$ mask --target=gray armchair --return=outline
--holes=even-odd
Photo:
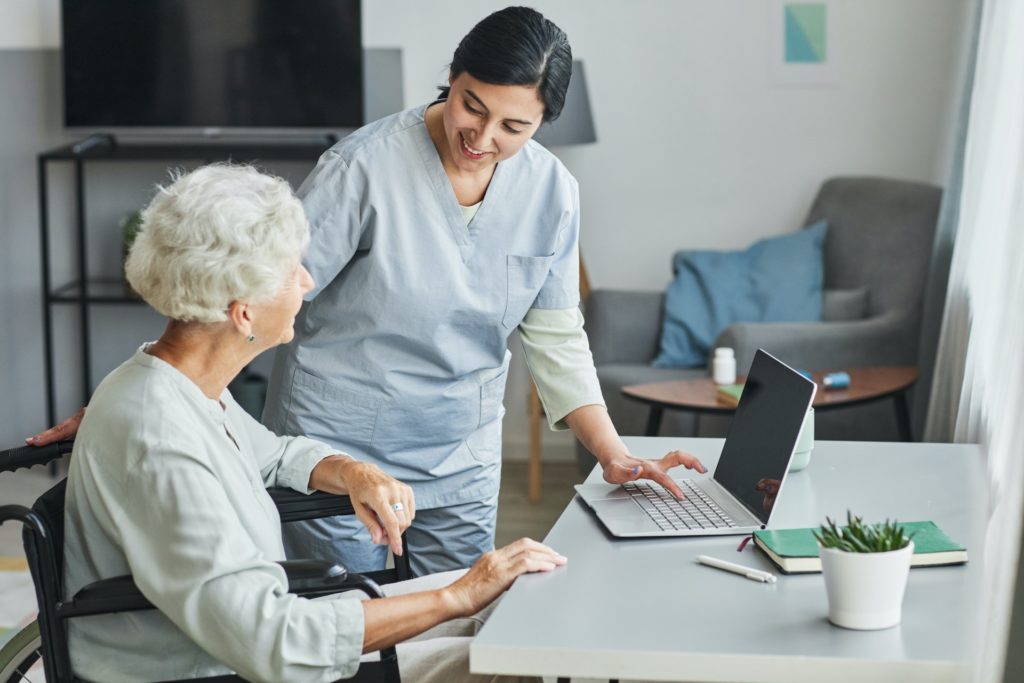
[[[714,345],[735,348],[739,373],[745,372],[757,348],[762,347],[794,367],[811,370],[850,367],[915,364],[917,356],[923,298],[942,190],[927,184],[889,179],[848,177],[830,179],[822,185],[804,223],[808,226],[824,218],[830,223],[824,247],[824,302],[822,323],[738,323],[722,331]],[[621,435],[643,434],[648,408],[620,396],[624,385],[706,376],[707,368],[665,369],[650,367],[658,351],[665,295],[661,292],[634,292],[594,289],[586,303],[586,328],[610,415]],[[816,436],[822,439],[896,440],[896,419],[889,404],[879,403],[817,415]],[[695,435],[693,415],[667,410],[662,423],[661,435]],[[723,435],[725,422],[702,417],[700,436]],[[592,456],[579,446],[581,468],[592,466]]]

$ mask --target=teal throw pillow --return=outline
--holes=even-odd
[[[821,321],[822,315],[823,256],[822,249],[827,229],[826,221],[821,221],[794,234],[760,240],[744,251],[678,251],[673,258],[674,279],[667,288],[664,320],[659,354],[653,363],[654,367],[705,367],[713,342],[725,328],[736,322],[800,322]]]

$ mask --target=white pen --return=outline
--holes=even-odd
[[[702,564],[737,574],[749,579],[765,583],[776,583],[777,577],[772,573],[748,567],[705,555],[702,554],[697,556],[697,561]]]

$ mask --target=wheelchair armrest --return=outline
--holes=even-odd
[[[367,576],[348,572],[344,566],[322,560],[305,559],[279,562],[286,572],[289,583],[289,592],[306,597],[316,597],[356,589],[362,590],[371,598],[384,597],[384,593],[373,579]]]
[[[74,440],[66,440],[57,442],[44,446],[21,446],[0,452],[0,472],[12,472],[22,468],[29,468],[36,465],[45,465],[72,451]]]
[[[346,495],[339,495],[316,491],[308,495],[288,488],[272,487],[266,490],[276,505],[282,523],[342,515],[351,515],[355,514],[350,497]],[[366,573],[369,579],[382,583],[390,583],[411,578],[411,573],[407,540],[403,532],[403,555],[395,557],[395,568]]]
[[[153,609],[154,605],[141,593],[131,576],[127,575],[101,580],[87,585],[78,591],[71,600],[59,604],[57,610],[59,617],[64,618]],[[374,581],[357,574],[349,574],[343,566],[322,560],[305,559],[278,562],[287,574],[289,592],[305,597],[315,597],[359,588],[372,597],[383,597],[383,593]]]
[[[78,591],[72,599],[58,604],[57,612],[60,617],[64,618],[150,609],[155,608],[138,588],[131,576],[127,575],[100,580],[87,585]]]
[[[308,495],[288,488],[271,487],[266,490],[278,508],[282,523],[341,515],[350,515],[355,513],[348,495],[338,495],[317,491]]]
[[[306,597],[312,597],[334,593],[345,590],[345,582],[348,577],[348,573],[345,567],[325,560],[303,559],[279,562],[288,577],[289,592]]]

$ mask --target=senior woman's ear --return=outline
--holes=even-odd
[[[253,329],[252,320],[248,304],[236,300],[231,302],[226,311],[228,317],[228,321],[233,325],[240,335],[242,335],[252,341],[253,333]]]

